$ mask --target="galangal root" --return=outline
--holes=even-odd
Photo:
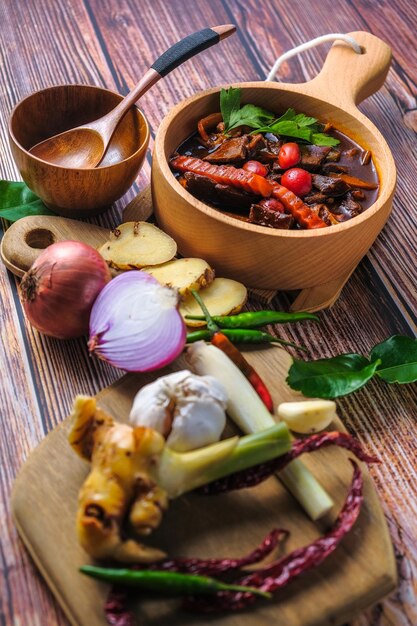
[[[164,446],[164,438],[153,429],[139,426],[134,428],[128,425],[119,423],[96,406],[95,398],[78,396],[74,403],[72,428],[68,439],[74,450],[84,459],[91,462],[91,471],[80,490],[76,525],[80,543],[91,556],[98,559],[113,559],[129,563],[151,563],[162,559],[167,555],[158,549],[147,546],[133,539],[125,539],[122,535],[122,527],[127,519],[132,531],[139,535],[148,535],[161,523],[163,512],[168,508],[168,498],[165,491],[150,478],[150,469],[155,458],[159,456]]]

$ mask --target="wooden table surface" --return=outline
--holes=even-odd
[[[279,329],[282,337],[307,344],[315,358],[354,350],[365,353],[376,343],[393,334],[415,335],[417,326],[416,301],[417,267],[416,211],[417,49],[415,42],[417,4],[403,0],[221,0],[188,2],[184,0],[4,0],[0,5],[0,116],[0,178],[19,180],[7,142],[7,119],[14,104],[32,91],[57,83],[98,84],[125,94],[160,53],[179,38],[205,26],[233,22],[239,26],[238,33],[214,49],[206,51],[171,74],[141,100],[154,134],[161,120],[175,103],[199,90],[238,81],[264,79],[275,58],[289,48],[324,33],[368,30],[388,42],[393,50],[393,63],[384,88],[360,107],[383,133],[398,163],[398,185],[392,217],[365,260],[358,267],[333,309],[322,313],[320,330],[312,325]],[[0,429],[0,622],[1,626],[65,626],[67,621],[18,539],[9,511],[10,490],[17,471],[40,440],[67,415],[75,393],[95,393],[117,379],[122,373],[88,357],[85,340],[61,342],[40,335],[27,324],[18,299],[16,279],[1,266]],[[349,626],[417,626],[417,502],[416,385],[389,386],[377,380],[355,394],[338,402],[339,412],[347,427],[383,462],[371,470],[383,503],[396,550],[400,579],[398,590],[389,598],[365,613]],[[283,65],[280,76],[288,82],[302,82],[318,72],[329,45],[325,45]],[[151,152],[132,191],[98,223],[116,226],[121,207],[149,182]],[[277,309],[288,307],[289,298],[283,293],[273,302]]]

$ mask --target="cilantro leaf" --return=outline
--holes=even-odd
[[[309,126],[316,125],[317,123],[317,119],[312,117],[308,117],[301,113],[302,114],[298,114],[294,117],[294,121],[299,125],[297,126]]]
[[[311,139],[312,133],[310,129],[306,127],[300,126],[294,121],[290,120],[285,120],[283,121],[279,121],[275,123],[270,126],[270,132],[280,135],[302,139],[311,143]]]
[[[278,118],[272,113],[262,108],[252,104],[247,104],[240,108],[241,89],[231,87],[227,89],[221,89],[220,96],[220,106],[226,133],[240,126],[247,126],[255,130],[251,132],[264,133],[270,132],[286,137],[290,137],[318,145],[331,146],[338,145],[341,141],[321,132],[322,127],[316,118],[307,116],[302,113],[298,113],[292,108],[287,109],[284,114]]]
[[[262,108],[252,104],[247,104],[240,108],[241,90],[231,87],[228,90],[222,89],[220,93],[220,106],[226,132],[243,125],[256,129],[269,123],[274,119],[274,115]]]
[[[319,133],[313,132],[311,138],[311,143],[321,146],[337,146],[340,142],[339,140],[325,133]]]
[[[24,182],[20,182],[0,180],[0,217],[9,221],[14,222],[21,218],[31,215],[53,215],[54,213],[47,208],[36,194],[31,191]]]
[[[237,88],[230,87],[229,89],[221,89],[220,96],[220,107],[223,119],[225,126],[225,130],[228,130],[230,126],[230,120],[232,116],[236,116],[240,109],[241,90]]]
[[[252,128],[256,129],[264,125],[273,120],[274,116],[273,114],[263,109],[252,104],[247,104],[242,107],[238,113],[231,115],[230,124],[227,130],[230,130],[236,127],[244,125],[249,126]]]

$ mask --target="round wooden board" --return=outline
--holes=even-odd
[[[47,437],[30,456],[15,482],[12,501],[14,518],[22,539],[72,624],[79,626],[105,626],[103,607],[107,586],[82,577],[76,570],[90,559],[78,545],[75,533],[75,518],[78,491],[89,467],[73,453],[66,440],[69,424],[68,419]],[[396,584],[396,570],[392,546],[387,527],[371,478],[363,465],[365,476],[365,501],[359,518],[353,530],[327,561],[276,595],[272,602],[263,602],[248,611],[218,616],[215,622],[221,626],[270,626],[277,623],[287,626],[337,626],[343,624],[393,590]],[[282,553],[309,543],[328,527],[330,518],[314,525],[277,480],[272,477],[259,487],[214,497],[206,497],[190,494],[172,503],[159,530],[150,538],[150,542],[165,549],[173,556],[240,556],[252,550],[273,527],[289,528],[291,536],[281,549]],[[352,474],[347,452],[335,447],[305,457],[304,461],[331,494],[336,503],[333,519],[344,500]],[[285,379],[292,358],[278,347],[248,352],[247,357],[270,387],[275,403],[301,397],[286,386]],[[202,616],[180,612],[177,601],[144,597],[138,605],[138,622],[142,626],[154,626],[169,623],[173,626],[195,626],[212,621]],[[97,395],[98,405],[122,421],[127,419],[133,397],[139,388],[154,379],[156,373],[126,376]],[[184,368],[185,364],[182,357],[160,374]],[[338,419],[332,427],[342,430],[343,426]]]

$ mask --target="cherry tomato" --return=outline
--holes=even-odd
[[[284,169],[290,168],[296,165],[300,160],[300,149],[297,143],[293,142],[289,142],[282,145],[279,152],[278,159],[279,166]]]
[[[243,168],[246,171],[254,173],[263,177],[266,177],[268,170],[263,164],[258,161],[254,160],[251,160],[244,163]]]
[[[282,213],[285,211],[283,204],[278,200],[273,198],[265,198],[257,203],[265,208],[276,211]]]
[[[305,170],[301,168],[293,168],[284,172],[281,178],[281,184],[288,189],[298,196],[303,196],[307,194],[311,191],[312,183],[312,178],[310,173]]]

